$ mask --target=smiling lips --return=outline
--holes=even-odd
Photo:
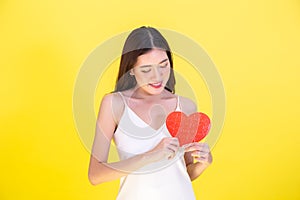
[[[159,83],[153,83],[149,84],[150,86],[156,89],[160,88],[162,86],[162,82],[157,82]]]

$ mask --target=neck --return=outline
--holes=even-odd
[[[144,91],[144,90],[140,88],[136,88],[133,90],[132,97],[132,98],[143,99],[147,101],[154,101],[159,100],[163,98],[167,95],[165,90],[164,89],[161,93],[157,94],[150,94]]]

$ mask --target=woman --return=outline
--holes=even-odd
[[[184,148],[179,146],[178,138],[171,137],[165,125],[165,121],[168,114],[174,111],[181,111],[188,115],[197,111],[196,105],[190,99],[175,95],[175,81],[171,51],[165,38],[155,28],[143,26],[132,31],[126,40],[123,49],[115,91],[103,97],[98,115],[95,135],[89,167],[89,181],[94,185],[117,179],[122,179],[117,199],[141,200],[148,199],[173,199],[195,199],[191,181],[196,179],[212,162],[212,158],[209,147],[206,143],[192,143]],[[107,162],[111,139],[115,142],[121,161],[111,163]]]

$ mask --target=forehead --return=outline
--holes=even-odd
[[[157,49],[153,49],[151,50],[145,54],[141,55],[137,58],[136,66],[145,65],[150,65],[157,64],[164,60],[168,58],[167,54],[166,54],[165,50]]]

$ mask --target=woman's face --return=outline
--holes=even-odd
[[[166,84],[169,79],[170,73],[170,63],[167,55],[164,50],[156,49],[152,49],[152,50],[138,57],[136,63],[130,72],[131,75],[134,75],[137,83],[137,89],[141,89],[149,94],[159,94],[163,91]]]

